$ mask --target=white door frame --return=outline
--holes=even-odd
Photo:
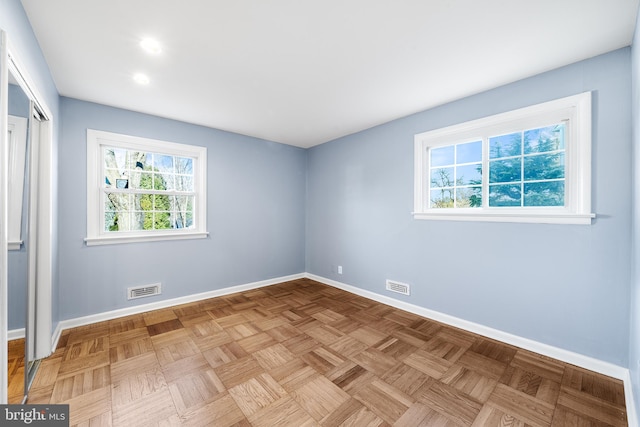
[[[0,404],[6,404],[8,396],[8,355],[7,346],[8,310],[8,214],[8,146],[7,137],[8,95],[7,37],[5,32],[0,29]]]
[[[8,70],[17,81],[43,119],[39,125],[39,136],[38,141],[32,141],[34,147],[40,147],[36,151],[38,168],[36,182],[31,184],[31,188],[36,188],[37,200],[37,210],[34,216],[34,221],[30,226],[29,235],[36,235],[34,251],[30,248],[31,252],[35,252],[35,298],[33,302],[36,311],[35,326],[34,356],[38,359],[50,355],[52,351],[52,293],[53,271],[53,189],[53,160],[52,145],[53,141],[52,126],[53,116],[26,70],[9,42],[7,46],[8,64]]]
[[[21,64],[8,40],[6,32],[0,30],[0,404],[6,403],[8,396],[8,356],[7,351],[8,303],[8,153],[7,131],[8,103],[8,73],[10,72],[44,119],[41,123],[38,141],[33,145],[38,145],[38,174],[35,186],[38,195],[37,210],[34,216],[35,220],[30,226],[36,229],[35,248],[35,270],[36,292],[34,303],[36,311],[35,326],[34,356],[39,359],[50,355],[52,351],[52,311],[53,249],[53,159],[52,142],[53,144],[52,114],[26,70]]]

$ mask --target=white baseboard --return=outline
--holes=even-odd
[[[628,369],[625,376],[624,380],[624,389],[626,404],[628,425],[631,427],[640,427],[640,420],[638,417],[638,409],[639,409],[636,405],[636,401],[634,398],[632,383],[630,373]]]
[[[305,273],[286,276],[219,289],[156,302],[129,307],[77,318],[68,319],[60,321],[56,327],[52,339],[52,353],[56,349],[61,334],[63,330],[122,317],[175,306],[212,298],[264,287],[284,282],[307,277]]]
[[[625,394],[628,422],[630,427],[639,427],[635,404],[633,397],[630,373],[628,369],[614,364],[567,350],[525,338],[446,314],[402,301],[317,275],[307,273],[306,277],[324,284],[409,312],[458,328],[543,355],[595,372],[624,381]]]
[[[58,342],[59,340],[63,329],[62,328],[61,322],[58,322],[53,332],[51,341],[52,343],[51,354],[53,354],[58,346]]]
[[[630,427],[639,427],[638,414],[633,398],[633,394],[629,370],[623,367],[560,348],[535,341],[469,321],[392,298],[327,278],[308,273],[298,274],[260,281],[152,303],[135,306],[62,321],[57,324],[52,339],[54,351],[63,330],[126,316],[170,307],[259,288],[302,278],[307,278],[408,312],[515,346],[618,379],[623,380],[624,384],[628,422]],[[9,330],[9,340],[24,337],[24,329]]]
[[[623,379],[627,369],[610,363],[525,338],[456,317],[392,298],[319,276],[308,274],[308,278],[394,307],[406,311],[452,326],[503,342],[553,358],[619,379]]]
[[[20,329],[15,329],[7,331],[7,337],[8,341],[10,341],[23,338],[25,337],[25,328],[18,328]]]

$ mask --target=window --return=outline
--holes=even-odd
[[[87,245],[174,239],[206,238],[206,148],[97,131],[87,130],[88,204],[88,234],[86,240]]]
[[[590,213],[591,111],[590,92],[452,126],[419,134],[415,138],[415,196],[414,217],[419,219],[588,224],[595,215]]]

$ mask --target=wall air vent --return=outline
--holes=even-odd
[[[127,293],[127,298],[128,300],[151,296],[161,294],[161,283],[157,283],[151,285],[139,287],[132,287],[128,288]]]
[[[396,281],[388,280],[386,282],[386,289],[392,292],[394,292],[406,295],[410,295],[410,285]]]

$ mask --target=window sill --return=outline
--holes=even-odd
[[[526,223],[562,224],[585,225],[590,225],[593,219],[596,215],[592,213],[586,214],[579,214],[559,212],[555,213],[529,212],[477,212],[465,211],[463,212],[412,212],[414,219],[427,220],[469,221],[498,222]]]
[[[84,239],[87,246],[93,246],[115,244],[134,243],[160,241],[174,240],[203,239],[208,237],[209,233],[207,232],[191,232],[187,233],[155,233],[147,235],[141,235],[137,234],[133,235],[129,234],[130,235],[123,234],[111,236],[88,237]]]

